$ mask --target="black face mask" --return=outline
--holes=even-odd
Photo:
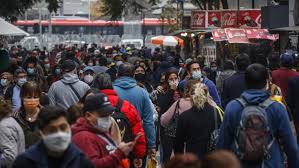
[[[135,78],[137,81],[141,81],[141,82],[145,81],[145,76],[146,78],[145,74],[141,73],[137,73],[139,74],[135,74]]]

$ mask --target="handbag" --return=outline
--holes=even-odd
[[[216,145],[218,141],[220,132],[218,120],[218,116],[217,113],[219,114],[221,122],[222,120],[223,122],[223,117],[224,113],[222,109],[221,108],[217,106],[218,107],[215,107],[213,111],[214,115],[214,121],[215,127],[214,132],[213,130],[210,136],[210,139],[208,143],[208,152],[214,151],[216,149]]]
[[[176,106],[174,112],[174,113],[170,122],[166,128],[164,129],[165,131],[165,135],[175,138],[176,137],[176,133],[177,125],[179,117],[179,107],[180,99],[179,99],[176,104]]]

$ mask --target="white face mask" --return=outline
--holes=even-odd
[[[5,87],[6,86],[8,85],[8,80],[6,79],[1,79],[1,85]]]
[[[88,63],[88,66],[93,66],[93,63]]]
[[[112,124],[112,121],[110,116],[106,116],[108,117],[103,117],[97,118],[97,128],[104,132],[108,132]]]
[[[50,64],[44,64],[45,68],[48,69],[50,68]]]
[[[70,131],[68,132],[59,132],[47,135],[42,135],[43,142],[48,149],[49,150],[55,152],[63,152],[67,149],[71,142],[71,133]]]
[[[202,74],[200,70],[196,71],[193,71],[192,74],[192,78],[196,80],[201,79],[202,78]]]
[[[27,79],[25,78],[21,78],[19,79],[18,79],[17,83],[20,87],[27,82]]]
[[[89,74],[89,75],[84,76],[84,81],[89,84],[94,80],[94,77],[93,76]]]
[[[170,86],[176,86],[177,87],[179,83],[179,80],[178,79],[173,81],[171,80],[168,81],[168,82]]]

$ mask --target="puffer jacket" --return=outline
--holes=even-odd
[[[25,140],[24,133],[22,129],[15,119],[11,117],[7,117],[0,120],[0,151],[1,155],[0,160],[0,167],[5,167],[10,168],[12,165],[17,156],[25,151]]]
[[[121,108],[121,112],[123,112],[128,119],[130,123],[132,135],[132,138],[137,137],[135,136],[139,133],[141,133],[142,136],[137,140],[135,147],[133,151],[135,157],[138,158],[142,158],[145,156],[146,150],[146,143],[145,138],[144,131],[142,127],[142,123],[140,118],[138,112],[132,104],[125,100],[124,100]],[[100,92],[106,94],[108,97],[109,101],[110,101],[112,106],[116,107],[119,100],[119,99],[116,92],[114,90],[110,89],[105,89],[100,91]]]

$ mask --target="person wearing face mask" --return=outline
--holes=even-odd
[[[4,96],[9,87],[10,87],[14,84],[12,82],[13,78],[12,74],[8,72],[5,72],[1,74],[0,87],[0,96]]]
[[[20,95],[21,99],[21,108],[14,113],[13,112],[13,116],[23,129],[25,136],[25,145],[26,149],[28,148],[39,140],[40,140],[40,136],[39,132],[37,128],[37,122],[36,122],[38,114],[41,108],[41,104],[42,94],[40,89],[37,83],[30,81],[31,82],[27,82],[22,86]]]
[[[67,60],[62,63],[61,67],[63,76],[60,80],[53,83],[50,88],[48,94],[50,100],[50,104],[53,105],[57,105],[62,107],[66,110],[72,105],[78,102],[80,98],[82,98],[85,94],[90,88],[85,82],[79,80],[77,73],[76,63],[72,60]]]
[[[6,92],[4,96],[5,99],[11,102],[12,106],[12,111],[15,112],[21,107],[21,100],[20,96],[21,88],[23,85],[23,84],[27,82],[27,72],[23,69],[20,68],[20,69],[15,70],[14,77],[14,84],[9,87]]]
[[[158,121],[159,125],[158,125],[160,133],[160,137],[162,149],[161,152],[162,162],[163,164],[167,162],[170,158],[172,152],[174,139],[166,133],[165,129],[161,126],[160,121],[162,114],[164,114],[171,106],[174,102],[178,101],[181,97],[178,87],[179,81],[178,75],[176,69],[166,72],[164,85],[162,85],[164,92],[160,92],[157,96],[156,104],[159,108],[158,115],[159,113]]]
[[[210,67],[211,70],[210,75],[211,78],[210,78],[214,83],[216,86],[216,81],[218,78],[220,74],[220,72],[217,67],[217,63],[215,62],[211,62]]]
[[[91,85],[94,79],[95,73],[93,67],[88,66],[84,68],[83,71],[83,78],[82,78],[84,82],[88,84],[89,85]]]
[[[43,167],[56,168],[60,167],[71,168],[82,168],[80,167],[89,168],[93,168],[93,165],[87,158],[71,141],[71,129],[69,124],[66,118],[66,112],[62,108],[54,106],[47,106],[42,109],[38,116],[38,128],[42,138],[24,153],[18,156],[13,165],[14,168],[33,167]]]
[[[204,84],[208,87],[209,93],[217,105],[221,107],[221,102],[220,97],[217,90],[216,86],[213,82],[203,75],[201,68],[199,63],[195,61],[192,61],[188,63],[186,67],[187,71],[187,75],[185,79],[180,82],[179,86],[180,90],[183,90],[185,87],[185,85],[189,79],[199,80],[200,82]]]
[[[116,145],[108,133],[112,123],[111,116],[115,109],[110,103],[108,97],[103,94],[99,93],[97,94],[88,96],[85,101],[83,109],[84,113],[84,116],[79,118],[76,122],[72,127],[72,131],[73,135],[72,139],[73,143],[81,149],[87,156],[97,168],[109,167],[110,168],[122,168],[122,160],[126,158],[133,149],[135,145],[135,142],[130,142],[126,143],[122,142],[118,145]]]
[[[50,87],[52,84],[60,79],[62,75],[62,71],[60,65],[56,65],[51,68],[51,73],[47,78],[47,80]]]
[[[134,77],[136,80],[138,85],[143,88],[147,90],[149,94],[154,90],[154,89],[150,83],[146,78],[146,71],[144,67],[140,65],[139,65],[135,67]]]
[[[28,57],[25,62],[24,65],[24,69],[26,69],[27,73],[27,77],[28,81],[34,81],[39,84],[39,86],[43,92],[47,92],[48,90],[48,85],[47,81],[45,77],[45,73],[43,69],[40,64],[38,59],[34,57]]]

